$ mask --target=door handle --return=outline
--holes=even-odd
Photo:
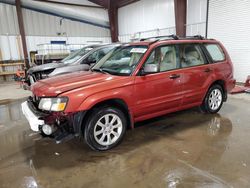
[[[210,68],[207,68],[203,71],[207,73],[208,73],[212,71]]]
[[[178,74],[173,74],[168,77],[171,79],[176,79],[180,77],[180,75]]]

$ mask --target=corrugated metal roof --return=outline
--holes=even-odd
[[[95,26],[79,22],[66,19],[63,19],[61,22],[63,24],[60,25],[60,21],[62,18],[30,10],[26,9],[23,9],[23,13],[24,23],[26,35],[33,36],[57,36],[58,33],[65,33],[64,37],[65,36],[81,37],[106,37],[111,35],[109,29]],[[0,3],[0,35],[18,35],[19,33],[17,18],[15,7],[11,5]]]

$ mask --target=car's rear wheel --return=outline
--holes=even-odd
[[[92,149],[97,150],[103,151],[108,150],[118,145],[122,139],[125,133],[127,125],[126,117],[122,111],[116,108],[112,107],[104,107],[100,108],[94,109],[88,118],[84,131],[84,137],[86,142]]]
[[[223,104],[224,94],[222,87],[220,85],[214,84],[216,85],[211,86],[207,93],[202,105],[200,107],[201,111],[207,113],[217,113],[221,108]]]

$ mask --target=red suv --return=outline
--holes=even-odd
[[[88,72],[79,72],[55,77],[39,81],[32,87],[33,96],[22,104],[22,109],[33,131],[39,131],[44,135],[48,135],[55,138],[57,143],[76,137],[83,136],[86,142],[92,149],[99,150],[107,150],[117,145],[123,138],[127,128],[134,128],[134,123],[169,113],[186,109],[197,106],[204,112],[209,113],[215,113],[219,111],[223,103],[227,98],[227,94],[235,85],[235,81],[233,77],[233,67],[229,56],[225,49],[220,42],[212,39],[205,39],[199,36],[188,38],[181,38],[174,36],[163,37],[122,45],[108,54]]]

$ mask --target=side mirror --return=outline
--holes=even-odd
[[[146,64],[142,70],[142,75],[150,74],[155,73],[159,72],[158,71],[158,66],[154,64]]]

